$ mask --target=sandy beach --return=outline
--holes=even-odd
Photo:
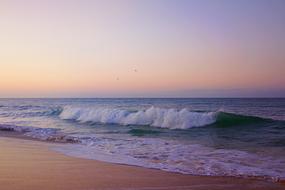
[[[0,182],[1,190],[52,190],[94,190],[103,189],[101,190],[140,189],[146,190],[153,189],[171,189],[175,190],[184,189],[198,190],[209,189],[262,189],[266,190],[275,189],[285,189],[283,185],[275,183],[259,180],[234,178],[230,177],[218,177],[196,176],[178,174],[138,167],[114,164],[91,160],[69,157],[59,153],[49,150],[50,144],[42,142],[25,139],[13,138],[2,135],[6,133],[1,132],[0,143],[1,150],[0,155]]]
[[[0,179],[0,190],[285,190],[285,4],[284,0],[12,0],[0,0]]]

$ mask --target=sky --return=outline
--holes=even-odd
[[[285,0],[92,0],[0,0],[0,97],[285,97]]]

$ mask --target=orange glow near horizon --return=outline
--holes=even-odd
[[[203,3],[198,1],[188,2],[181,1],[174,5],[172,1],[130,1],[126,0],[114,1],[94,1],[87,3],[60,1],[44,1],[40,3],[31,0],[25,3],[16,0],[0,2],[0,20],[1,24],[0,37],[0,97],[29,97],[42,96],[46,97],[85,96],[145,96],[154,94],[163,97],[165,92],[173,92],[172,96],[192,96],[178,93],[181,91],[231,89],[284,89],[285,79],[284,75],[285,67],[285,27],[283,22],[285,6],[276,5],[279,9],[272,11],[261,2],[245,10],[244,15],[236,8],[225,1],[221,2],[221,8],[211,6],[211,0]],[[264,9],[272,13],[264,16]],[[240,6],[248,6],[243,1]]]

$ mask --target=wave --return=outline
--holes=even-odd
[[[68,106],[46,106],[24,105],[18,105],[16,106],[0,108],[0,117],[24,118],[37,117],[59,117],[65,120],[72,120],[83,123],[115,124],[122,125],[142,125],[149,126],[172,129],[188,129],[194,127],[199,127],[213,125],[219,127],[226,127],[238,125],[244,125],[259,122],[269,121],[269,119],[251,116],[241,115],[219,111],[211,112],[191,111],[185,108],[180,110],[155,107],[151,107],[147,109],[135,111],[121,108],[91,107],[85,107],[66,105]]]
[[[196,127],[208,125],[214,123],[216,120],[216,112],[203,112],[205,113],[197,112],[192,112],[186,109],[179,110],[171,109],[167,109],[152,107],[148,109],[134,112],[126,110],[121,109],[107,108],[83,108],[65,107],[61,113],[60,116],[61,119],[66,119],[73,120],[84,123],[88,122],[97,123],[109,124],[130,125],[142,125],[158,127],[173,129],[187,129],[192,127]]]
[[[217,111],[218,112],[194,112],[187,109],[178,110],[174,109],[168,109],[155,107],[151,107],[145,110],[131,111],[123,109],[111,108],[88,108],[74,107],[68,106],[63,108],[63,110],[59,116],[61,119],[68,120],[72,120],[83,123],[94,123],[107,124],[130,125],[141,125],[165,128],[172,129],[188,129],[194,127],[199,127],[206,126],[214,124],[219,127],[226,127],[236,125],[250,124],[252,123],[266,121],[267,119],[251,116],[240,115],[229,113]]]
[[[253,116],[242,115],[230,113],[224,112],[219,112],[216,120],[215,125],[219,127],[227,127],[239,125],[246,125],[259,123],[268,122],[274,121],[272,119],[264,118]]]

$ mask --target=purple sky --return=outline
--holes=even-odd
[[[0,5],[0,97],[281,97],[285,97],[285,0],[106,0],[98,1],[84,0],[80,1],[74,0],[1,0]]]

